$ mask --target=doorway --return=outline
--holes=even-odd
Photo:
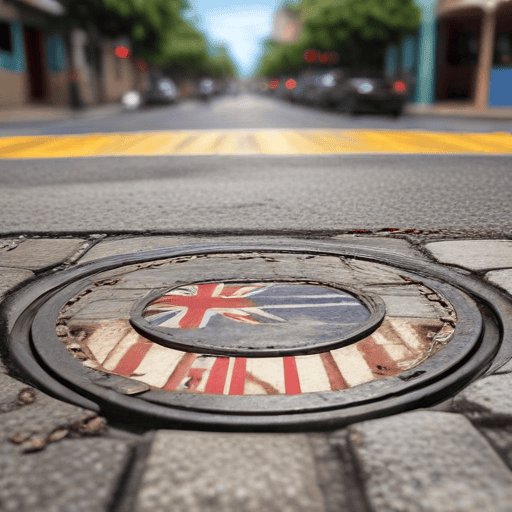
[[[26,55],[27,70],[29,78],[29,94],[31,100],[40,101],[45,99],[46,95],[46,88],[44,70],[44,32],[40,29],[29,27],[25,27],[24,32],[24,36]]]

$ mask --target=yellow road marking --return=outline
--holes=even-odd
[[[110,156],[181,155],[294,155],[379,153],[434,154],[512,154],[512,136],[508,133],[447,133],[411,131],[347,130],[324,130],[201,130],[137,133],[5,137],[0,139],[0,158],[52,158]]]

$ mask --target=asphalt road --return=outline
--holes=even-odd
[[[175,105],[146,107],[134,112],[122,112],[117,115],[112,115],[110,110],[90,116],[80,114],[74,119],[62,120],[49,123],[45,120],[34,122],[0,123],[0,136],[17,135],[71,134],[102,132],[100,133],[173,130],[210,129],[311,128],[425,130],[449,132],[512,132],[512,120],[501,119],[497,120],[438,117],[426,116],[403,116],[396,120],[387,116],[366,115],[356,117],[309,107],[293,105],[276,99],[263,96],[240,95],[236,97],[224,97],[206,104],[196,101],[184,101]]]
[[[392,228],[448,230],[470,234],[510,236],[512,232],[512,186],[510,156],[464,155],[313,155],[291,156],[240,155],[192,156],[159,156],[0,160],[0,233],[5,234],[17,233],[199,231],[343,230]],[[407,117],[397,120],[376,116],[356,118],[284,104],[266,98],[242,96],[218,100],[207,105],[190,102],[179,105],[89,119],[16,126],[16,133],[82,133],[188,129],[249,128],[330,128],[412,130],[428,130],[452,132],[478,132],[511,131],[512,122],[419,117]],[[14,134],[14,128],[3,126],[2,135]]]

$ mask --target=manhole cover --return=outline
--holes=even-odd
[[[140,421],[140,417],[221,428],[290,429],[311,426],[331,426],[433,404],[451,395],[489,367],[499,348],[499,327],[508,328],[499,311],[509,306],[500,296],[469,277],[450,273],[435,265],[344,244],[313,244],[254,246],[227,245],[186,247],[135,254],[82,266],[47,278],[10,301],[19,308],[8,337],[12,356],[40,385],[73,402],[102,409],[103,413]]]

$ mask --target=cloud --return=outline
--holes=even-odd
[[[273,8],[263,5],[248,5],[228,8],[221,8],[206,10],[203,15],[204,26],[212,41],[226,44],[229,48],[231,53],[238,63],[242,74],[248,74],[254,66],[261,52],[261,40],[270,34],[273,15]]]

